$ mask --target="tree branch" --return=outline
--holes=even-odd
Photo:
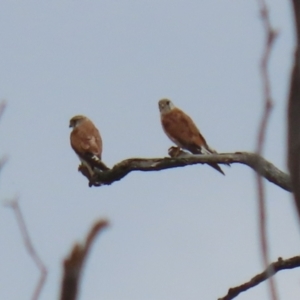
[[[14,199],[7,202],[7,206],[12,208],[15,214],[20,231],[23,238],[24,244],[27,251],[36,265],[40,272],[40,278],[38,282],[32,297],[32,300],[36,300],[38,299],[46,279],[47,275],[47,270],[45,266],[34,247],[29,235],[28,230],[17,199]]]
[[[60,300],[74,300],[77,298],[78,290],[79,283],[81,278],[82,270],[90,249],[98,233],[108,226],[108,222],[105,220],[98,220],[92,227],[87,235],[86,240],[83,244],[75,244],[69,256],[65,259],[64,264],[64,273],[62,283]]]
[[[297,36],[295,53],[293,66],[291,78],[290,87],[288,109],[288,165],[291,176],[291,183],[293,187],[294,194],[294,198],[298,213],[300,219],[300,0],[292,0],[293,6],[295,22],[296,36]]]
[[[207,155],[193,155],[186,153],[188,152],[181,151],[178,157],[152,158],[147,159],[145,158],[133,158],[124,160],[117,164],[111,169],[104,171],[96,170],[96,175],[90,183],[90,185],[98,186],[103,185],[109,185],[116,181],[120,180],[133,171],[141,171],[146,172],[155,171],[159,171],[167,169],[182,167],[190,165],[211,163],[226,164],[224,165],[237,163],[247,165],[266,179],[276,185],[287,191],[291,192],[291,185],[289,175],[281,171],[262,157],[254,153],[246,152],[242,152]],[[89,177],[84,172],[82,167],[80,166],[79,170],[84,176]],[[170,154],[172,156],[172,150],[177,147],[171,147]]]
[[[254,287],[268,279],[271,275],[272,276],[279,271],[284,270],[300,267],[300,256],[297,256],[284,260],[282,258],[278,258],[278,261],[276,262],[271,263],[266,270],[265,270],[261,273],[255,276],[249,281],[239,286],[232,288],[229,289],[227,295],[223,297],[218,299],[219,300],[230,300],[236,297],[241,293],[246,291],[249,289]],[[275,271],[272,273],[269,271],[271,270]]]
[[[258,0],[259,7],[262,20],[266,37],[265,45],[262,56],[261,63],[261,74],[263,85],[264,110],[258,131],[258,133],[256,153],[261,156],[263,151],[267,126],[273,104],[271,93],[271,88],[268,70],[268,66],[272,49],[277,33],[272,27],[269,16],[269,12],[265,0]],[[256,176],[258,197],[259,223],[260,239],[263,262],[266,269],[269,263],[269,256],[266,227],[265,191],[264,184],[262,177],[257,172]],[[274,300],[278,299],[276,288],[273,278],[270,278],[269,284],[271,297]],[[269,276],[274,272],[271,267],[267,270],[270,272]]]

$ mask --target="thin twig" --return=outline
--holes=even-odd
[[[272,27],[270,22],[268,9],[266,4],[264,0],[258,0],[260,8],[260,12],[266,35],[266,39],[265,48],[262,56],[261,65],[261,73],[263,84],[264,106],[264,112],[261,121],[258,133],[257,149],[256,152],[258,155],[262,155],[265,139],[266,130],[273,103],[271,96],[270,80],[268,74],[268,66],[270,55],[277,33]],[[257,173],[256,177],[258,189],[259,217],[260,239],[262,252],[263,262],[266,268],[269,264],[268,249],[267,237],[266,228],[266,220],[265,197],[264,185],[262,177]],[[271,266],[268,270],[270,279],[270,290],[271,296],[273,300],[278,300],[276,288],[273,278],[271,276],[274,272]]]
[[[81,277],[83,268],[91,247],[98,233],[108,226],[108,222],[105,220],[98,220],[92,227],[89,232],[84,243],[80,244],[75,244],[69,256],[65,259],[64,264],[64,271],[61,290],[61,295],[60,300],[76,300],[78,294],[79,284]]]
[[[18,198],[16,198],[12,200],[7,202],[7,206],[12,208],[15,214],[20,231],[24,242],[25,247],[28,253],[29,254],[36,265],[40,272],[40,277],[32,297],[32,300],[37,300],[39,297],[47,276],[47,270],[43,262],[36,251],[30,238],[28,230],[18,202]]]
[[[240,285],[241,286],[234,287],[229,289],[227,295],[223,297],[218,299],[219,300],[229,300],[233,299],[239,295],[239,294],[248,290],[254,287],[263,282],[272,276],[279,271],[284,270],[296,268],[300,267],[300,256],[297,256],[284,260],[282,258],[278,258],[278,261],[271,263],[262,273],[258,274],[252,278],[252,279],[245,283]],[[272,272],[269,271],[272,270]]]

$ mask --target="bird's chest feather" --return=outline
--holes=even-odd
[[[181,124],[178,119],[171,116],[166,116],[168,117],[162,118],[162,126],[166,134],[177,146],[182,147],[180,140],[185,131],[184,124]]]

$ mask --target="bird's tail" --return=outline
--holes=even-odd
[[[193,151],[192,152],[192,153],[197,154],[205,154],[203,155],[212,154],[217,154],[217,153],[214,149],[210,148],[207,144],[207,148],[203,147],[197,149]],[[210,166],[219,172],[223,175],[225,176],[225,174],[221,168],[217,163],[208,163],[209,167]]]

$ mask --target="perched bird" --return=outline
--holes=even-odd
[[[167,99],[162,99],[158,102],[160,113],[162,126],[167,136],[179,147],[187,150],[194,154],[212,154],[217,153],[214,149],[210,148],[204,138],[201,134],[191,118],[181,110],[179,108],[175,107],[171,100]],[[214,163],[210,163],[209,165],[224,175],[224,173],[218,164]]]
[[[70,135],[70,139],[71,145],[73,149],[78,156],[83,165],[87,168],[91,179],[94,174],[94,168],[101,162],[102,146],[102,140],[100,134],[98,130],[90,119],[85,116],[81,115],[76,115],[70,119],[69,127],[72,127],[73,129]]]

